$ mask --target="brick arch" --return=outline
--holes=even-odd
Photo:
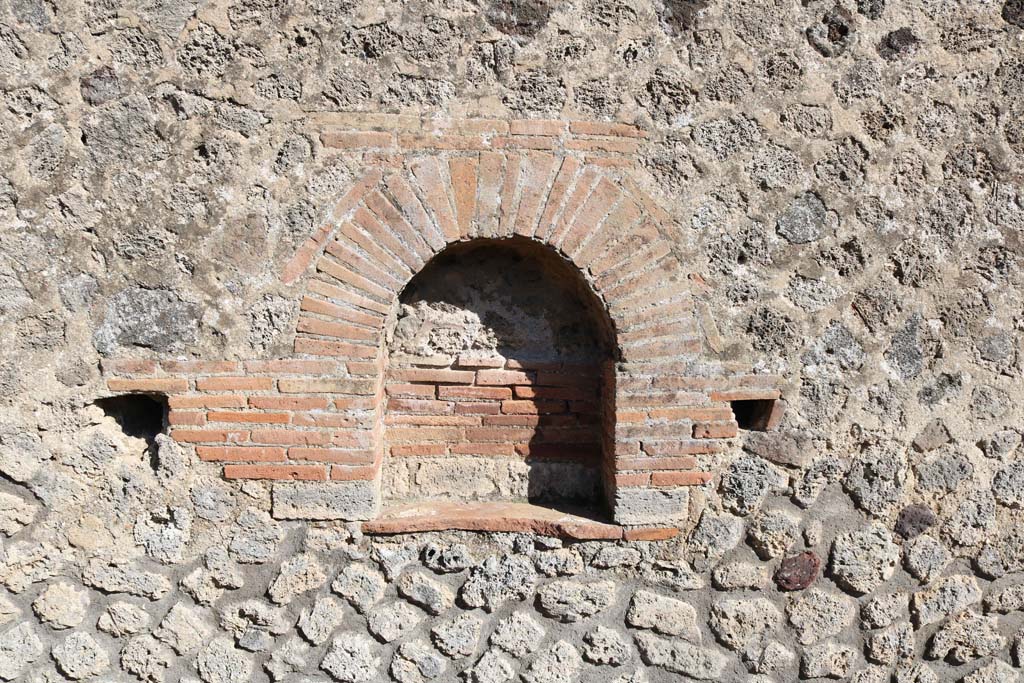
[[[605,487],[615,520],[639,525],[682,516],[686,507],[685,486],[704,482],[692,454],[706,452],[711,444],[692,443],[694,419],[709,423],[732,420],[728,410],[702,408],[708,398],[686,387],[668,387],[651,398],[648,391],[655,377],[678,375],[701,354],[701,342],[694,316],[688,278],[664,234],[658,212],[651,211],[650,200],[602,166],[552,154],[483,152],[471,155],[427,156],[408,160],[402,168],[370,171],[334,209],[337,222],[303,246],[300,256],[316,263],[302,270],[295,260],[287,266],[284,279],[293,281],[308,270],[295,337],[295,353],[307,357],[328,357],[346,364],[347,374],[333,380],[369,407],[353,427],[352,450],[372,450],[375,477],[386,454],[383,421],[384,394],[382,384],[387,361],[383,340],[385,325],[403,288],[428,262],[451,245],[478,240],[529,240],[548,247],[578,271],[601,303],[612,323],[620,361],[610,376],[614,405],[607,429],[611,441],[605,461]],[[661,451],[645,454],[641,440],[644,434],[656,437]],[[647,424],[650,409],[658,411],[657,424]]]
[[[705,287],[701,278],[688,278],[668,239],[671,220],[630,178],[629,170],[600,157],[581,157],[582,144],[608,146],[608,141],[567,140],[558,145],[526,135],[506,137],[452,137],[439,149],[434,138],[409,137],[406,145],[432,144],[430,151],[364,156],[374,163],[331,208],[328,222],[304,242],[283,269],[282,282],[295,285],[301,303],[292,356],[245,361],[113,359],[102,364],[110,393],[160,393],[168,398],[171,438],[194,449],[202,467],[222,467],[224,478],[271,481],[271,510],[276,518],[369,520],[364,529],[383,532],[437,528],[527,530],[593,537],[664,538],[688,517],[690,488],[707,483],[738,427],[729,402],[779,398],[780,377],[752,374],[746,365],[714,357],[721,344],[708,310],[694,298],[689,286]],[[384,326],[405,284],[435,255],[451,245],[476,239],[515,239],[533,241],[557,252],[589,283],[613,322],[620,355],[607,377],[613,408],[604,427],[608,448],[603,464],[608,507],[617,526],[591,526],[585,532],[554,513],[515,518],[515,510],[470,510],[447,520],[381,517],[380,479],[384,452],[383,426]],[[390,145],[391,133],[360,133],[353,138],[360,146],[379,137]],[[545,142],[551,151],[498,148],[510,141],[523,145]]]

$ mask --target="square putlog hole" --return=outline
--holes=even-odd
[[[740,430],[751,431],[767,431],[777,424],[781,416],[781,406],[777,399],[756,399],[754,400],[741,400],[731,401],[730,406]]]

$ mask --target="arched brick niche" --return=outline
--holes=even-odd
[[[272,480],[273,514],[280,518],[369,520],[363,528],[381,533],[434,528],[511,529],[594,537],[642,537],[647,527],[669,529],[689,515],[690,488],[709,482],[714,454],[728,448],[738,429],[730,401],[778,399],[779,377],[751,374],[735,364],[715,361],[697,318],[691,280],[668,235],[670,219],[615,165],[582,157],[570,150],[470,149],[449,142],[445,149],[409,152],[371,167],[335,205],[331,221],[309,238],[283,270],[283,281],[300,283],[300,311],[292,358],[243,362],[112,361],[105,365],[110,391],[167,394],[173,438],[195,446],[199,459],[222,464],[225,478]],[[385,486],[387,501],[450,498],[451,505],[381,505],[385,458],[410,457],[408,446],[433,444],[421,457],[433,457],[433,473],[442,472],[446,459],[456,481],[462,456],[531,458],[537,429],[495,442],[492,453],[475,453],[487,428],[534,420],[556,405],[570,420],[569,398],[544,398],[572,387],[573,378],[593,392],[593,369],[581,372],[563,359],[534,360],[507,352],[472,358],[469,353],[434,359],[389,351],[403,317],[403,298],[449,258],[500,246],[536,260],[542,271],[575,283],[577,298],[601,336],[599,391],[601,506],[608,524],[516,503],[523,490],[447,496],[416,490],[417,477],[407,477],[401,495]],[[459,404],[482,402],[459,396],[486,386],[499,389],[478,423]],[[432,401],[428,412],[405,409],[416,400]],[[438,439],[419,441],[414,431],[430,429]],[[438,424],[425,424],[414,415],[432,416]]]

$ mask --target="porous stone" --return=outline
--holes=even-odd
[[[698,644],[701,638],[695,609],[688,603],[647,590],[641,590],[634,593],[626,613],[626,623],[634,628],[643,629],[650,629],[662,634],[680,637]]]
[[[398,578],[397,587],[399,595],[433,615],[438,615],[446,611],[453,606],[455,597],[453,591],[443,584],[420,572],[409,572]]]
[[[118,638],[128,635],[134,635],[146,629],[150,622],[150,617],[147,612],[134,604],[122,602],[115,602],[108,606],[106,610],[100,616],[97,623],[98,629]]]
[[[816,193],[808,192],[794,198],[779,217],[776,226],[779,235],[792,244],[803,244],[819,240],[835,231],[838,225],[838,218],[836,213],[828,209]]]
[[[764,588],[768,581],[768,568],[751,563],[738,562],[724,562],[714,569],[712,576],[712,580],[715,587],[724,590],[738,590],[747,589],[756,590]]]
[[[952,559],[951,554],[942,544],[930,535],[921,535],[904,545],[904,565],[909,573],[924,583],[928,583],[939,576]]]
[[[901,623],[890,627],[869,637],[867,641],[866,656],[872,662],[885,665],[894,665],[897,661],[912,659],[915,653],[915,639],[912,626],[908,623]]]
[[[53,656],[60,671],[73,680],[80,680],[96,676],[106,672],[110,664],[108,654],[89,633],[77,632],[70,635],[53,649]]]
[[[582,659],[576,648],[565,640],[559,640],[538,654],[523,674],[523,680],[527,683],[570,683],[578,680],[583,663]]]
[[[961,664],[996,653],[1005,646],[1006,641],[999,631],[998,619],[994,617],[977,615],[969,611],[965,611],[956,615],[940,627],[932,637],[929,643],[927,653],[930,658],[944,659],[956,664]]]
[[[320,645],[329,639],[333,631],[344,623],[344,616],[342,603],[330,596],[326,596],[316,600],[312,606],[300,616],[297,625],[303,636],[314,645]]]
[[[374,679],[380,666],[380,661],[375,652],[375,644],[371,639],[364,635],[356,633],[346,633],[333,639],[319,667],[327,672],[334,679],[343,683],[360,683]]]
[[[774,628],[781,622],[782,614],[769,599],[753,599],[721,600],[712,604],[709,624],[719,642],[732,650],[739,651],[747,649],[755,639],[768,637]]]
[[[378,513],[378,498],[377,491],[371,482],[359,481],[349,482],[332,482],[328,485],[293,482],[276,483],[272,490],[272,514],[275,519],[286,520],[292,519],[341,520],[359,520],[370,519]]]
[[[277,577],[271,585],[268,592],[271,599],[278,604],[286,604],[292,601],[298,595],[318,588],[326,582],[326,575],[315,555],[306,554],[291,558],[283,563]]]
[[[491,613],[509,600],[523,600],[532,591],[537,579],[537,574],[528,558],[520,556],[505,555],[489,557],[470,571],[470,575],[459,591],[459,598],[467,607],[474,608],[479,607]]]
[[[895,532],[904,539],[912,539],[931,528],[937,521],[935,514],[930,508],[920,505],[910,505],[901,510],[896,520]]]
[[[332,590],[347,600],[359,613],[365,613],[383,597],[387,582],[382,574],[368,565],[361,563],[352,563],[343,568],[332,584]]]
[[[462,613],[451,619],[433,626],[431,630],[431,639],[435,647],[443,654],[452,659],[460,659],[468,657],[475,652],[481,635],[483,624],[479,618],[469,613]]]
[[[981,601],[982,595],[976,580],[972,576],[955,575],[938,579],[927,588],[913,594],[911,601],[911,612],[917,625],[921,626],[937,622],[953,614]]]
[[[35,629],[27,622],[22,622],[0,633],[0,679],[7,681],[15,680],[27,671],[28,667],[41,657],[45,652],[43,643],[40,639]]]
[[[618,631],[599,625],[583,636],[583,658],[588,662],[599,665],[622,666],[632,657],[632,651],[627,640]]]
[[[831,548],[829,569],[839,585],[849,591],[858,594],[870,592],[892,576],[899,561],[900,549],[892,540],[889,531],[880,525],[874,524],[860,531],[838,535],[834,541]]]
[[[547,617],[570,623],[584,620],[601,612],[611,605],[615,596],[615,585],[612,581],[579,582],[568,580],[559,580],[542,586],[537,592],[537,606],[539,611]]]
[[[823,639],[838,635],[853,622],[856,615],[856,606],[852,599],[845,596],[818,589],[811,589],[795,597],[789,604],[786,611],[790,624],[797,630],[798,638],[801,644],[808,645],[816,643]]]
[[[79,589],[72,585],[65,582],[60,582],[49,585],[32,604],[33,612],[45,623],[53,629],[65,629],[75,627],[81,624],[85,617],[91,601],[87,590]]]
[[[387,643],[393,642],[417,627],[425,615],[421,610],[405,602],[393,602],[374,608],[367,616],[367,627],[372,635],[382,642]]]
[[[251,675],[253,667],[252,660],[244,652],[237,650],[231,640],[226,638],[215,638],[203,649],[199,653],[196,660],[196,666],[201,678],[206,683],[226,683],[246,679]]]
[[[516,612],[500,622],[491,636],[490,643],[516,657],[521,657],[536,650],[545,634],[544,628],[535,620],[527,614]]]
[[[806,648],[800,660],[800,672],[801,678],[824,678],[841,679],[847,676],[856,660],[856,651],[847,646],[832,642],[828,642]]]
[[[635,635],[636,645],[646,663],[672,673],[681,674],[697,680],[717,680],[722,674],[728,661],[725,656],[716,650],[697,646],[685,641],[665,639],[650,632],[642,631]]]
[[[403,643],[397,650],[391,664],[389,671],[393,679],[399,683],[419,683],[439,678],[444,672],[447,666],[447,661],[431,649],[427,644],[418,642]]]
[[[762,559],[773,559],[781,556],[791,547],[798,537],[799,533],[799,520],[792,515],[780,510],[766,510],[757,515],[748,527],[747,534],[747,540]]]
[[[154,636],[171,647],[179,654],[183,655],[191,653],[207,642],[212,634],[213,630],[203,612],[199,609],[191,607],[182,603],[173,606],[164,617],[153,632]]]

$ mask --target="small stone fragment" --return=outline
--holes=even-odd
[[[856,604],[848,597],[815,588],[807,591],[792,601],[787,609],[787,613],[790,623],[797,629],[799,642],[805,645],[809,645],[838,634],[845,628],[852,623],[856,615]]]
[[[583,658],[587,661],[599,665],[621,666],[631,658],[631,651],[625,638],[615,630],[602,626],[598,626],[583,636]]]
[[[641,629],[650,629],[662,634],[681,637],[695,643],[699,643],[701,638],[695,609],[687,603],[646,590],[641,589],[634,594],[626,614],[626,623],[630,626]]]
[[[537,605],[540,612],[546,616],[567,623],[577,622],[590,617],[606,609],[614,601],[615,585],[613,581],[598,581],[587,583],[581,583],[569,580],[560,580],[545,585],[538,590]]]
[[[394,602],[377,608],[367,615],[367,626],[371,634],[383,642],[388,643],[395,641],[415,628],[425,616],[421,610],[405,602]]]
[[[367,565],[359,563],[351,563],[344,568],[332,584],[332,590],[344,598],[360,613],[365,613],[383,597],[386,585],[384,575]]]
[[[431,639],[435,647],[446,656],[453,659],[459,659],[467,657],[474,653],[480,638],[483,624],[479,618],[469,613],[462,613],[448,621],[437,624],[431,630]]]
[[[838,679],[846,677],[856,659],[856,653],[852,648],[832,642],[828,642],[805,649],[800,662],[800,672],[801,678],[826,678]]]
[[[77,626],[84,620],[90,601],[88,591],[79,589],[65,582],[60,582],[49,585],[32,603],[33,611],[47,625],[55,629],[65,629]]]
[[[71,634],[62,642],[53,649],[53,656],[59,669],[67,676],[73,680],[79,680],[92,677],[105,672],[109,667],[109,656],[90,634],[82,632],[77,632]]]
[[[374,655],[375,649],[375,643],[365,635],[353,633],[346,633],[335,638],[321,663],[320,667],[335,679],[344,683],[361,683],[374,680],[380,665],[380,660]]]
[[[411,572],[402,575],[397,582],[397,590],[399,595],[433,615],[438,615],[453,607],[455,597],[453,592],[445,585],[420,572]]]
[[[899,561],[900,549],[892,540],[889,531],[880,525],[873,524],[861,531],[837,535],[833,543],[830,556],[830,570],[840,586],[856,594],[861,594],[869,592],[891,577]]]
[[[981,601],[982,595],[976,580],[972,576],[956,575],[938,579],[930,588],[918,592],[913,595],[911,603],[911,612],[917,625],[921,626],[937,622],[953,614]]]
[[[931,528],[937,521],[935,514],[931,509],[921,505],[913,504],[902,509],[896,521],[895,532],[904,539],[912,539]]]
[[[784,591],[791,591],[804,590],[814,583],[818,576],[821,565],[821,559],[812,551],[806,551],[797,555],[783,559],[773,578],[777,586]]]

